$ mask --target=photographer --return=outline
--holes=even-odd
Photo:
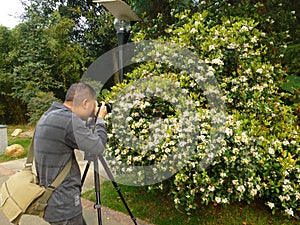
[[[107,139],[107,135],[104,120],[107,110],[103,101],[98,114],[98,104],[96,100],[96,93],[90,85],[82,83],[74,83],[68,90],[63,104],[56,102],[46,111],[39,121],[36,128],[34,140],[34,151],[36,167],[39,180],[42,185],[46,187],[50,185],[67,163],[70,158],[72,158],[72,164],[70,172],[60,186],[54,191],[49,200],[44,215],[44,219],[52,225],[84,225],[86,224],[82,215],[82,209],[80,197],[81,195],[81,176],[80,169],[75,157],[74,149],[78,149],[87,153],[96,156],[103,153]],[[97,117],[93,134],[85,125],[85,123],[93,112]]]

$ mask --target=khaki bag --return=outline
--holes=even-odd
[[[33,172],[32,168],[33,164],[33,159],[34,155],[33,146],[34,139],[32,139],[25,166],[25,168],[11,176],[4,182],[0,188],[0,209],[12,224],[18,224],[21,217],[24,214],[36,215],[40,217],[44,217],[44,212],[47,205],[47,202],[53,192],[62,182],[70,171],[72,162],[72,157],[68,162],[64,168],[49,187],[45,188],[39,184],[38,178]]]

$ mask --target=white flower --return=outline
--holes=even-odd
[[[285,146],[289,145],[289,141],[285,140],[281,143]]]
[[[269,209],[273,209],[275,205],[275,204],[271,202],[267,202],[267,205],[271,208]]]
[[[229,137],[233,135],[233,130],[227,127],[225,130],[226,135]]]
[[[166,30],[167,33],[171,33],[172,31],[172,29],[170,28]]]
[[[242,26],[240,30],[239,31],[239,32],[244,33],[248,31],[249,31],[248,27],[244,25],[245,26]]]
[[[219,203],[223,200],[219,197],[216,197],[215,200],[218,204]]]
[[[200,21],[195,21],[194,25],[196,25],[196,26],[200,24]]]
[[[257,190],[256,189],[252,189],[250,192],[251,197],[252,196],[256,196],[257,194]]]
[[[270,147],[269,150],[269,154],[273,155],[275,153],[274,149]]]
[[[240,79],[241,82],[246,82],[248,80],[247,77],[243,76],[241,76]]]
[[[256,43],[258,39],[255,35],[254,37],[251,38],[251,42],[254,43]]]
[[[194,34],[198,32],[196,28],[193,27],[190,31],[191,34]]]
[[[210,62],[213,64],[220,65],[218,66],[223,66],[224,64],[224,63],[221,59],[217,58],[215,59],[214,59]]]
[[[187,63],[190,64],[194,64],[195,63],[194,60],[190,59],[189,59]]]
[[[279,195],[279,197],[277,198],[279,198],[281,202],[283,202],[285,198],[281,195]]]
[[[239,149],[237,148],[233,148],[233,150],[232,150],[234,154],[238,154],[239,153]]]
[[[234,185],[238,185],[239,184],[238,180],[233,180],[232,182]]]
[[[222,173],[224,172],[220,173],[220,176],[223,178],[227,176],[226,173]]]
[[[238,48],[238,45],[235,43],[231,43],[226,47],[229,49],[234,49]]]
[[[283,176],[285,176],[289,175],[289,172],[287,171],[283,171],[282,174],[283,172]]]
[[[283,183],[285,184],[285,185],[290,183],[291,182],[287,179],[284,179]]]
[[[209,51],[214,50],[215,50],[215,45],[210,45],[209,47]]]
[[[208,190],[211,192],[215,191],[215,187],[213,185],[209,185]]]
[[[228,199],[227,198],[223,198],[222,201],[222,203],[226,204],[227,202],[228,204]]]
[[[245,192],[246,189],[245,188],[243,185],[241,185],[237,187],[237,190],[242,193]]]
[[[257,73],[262,74],[263,70],[264,69],[260,68],[256,70]]]
[[[249,160],[244,158],[243,160],[242,158],[242,163],[247,165],[249,162]]]
[[[248,140],[249,142],[247,134],[244,132],[243,131],[241,138],[242,142],[246,144],[248,144]]]
[[[175,198],[177,199],[174,199],[175,204],[179,204],[180,203],[180,199],[179,198]]]
[[[288,215],[293,216],[294,216],[294,213],[292,208],[288,208],[290,209],[286,209],[285,211]]]

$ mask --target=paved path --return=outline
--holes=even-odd
[[[134,224],[130,216],[123,213],[112,210],[106,207],[102,206],[101,208],[102,214],[101,216],[103,225],[129,225]],[[17,171],[23,169],[26,159],[20,159],[2,163],[0,163],[0,185],[11,175]],[[88,225],[98,225],[97,214],[96,210],[94,208],[94,203],[84,199],[82,199],[83,211],[84,217]],[[20,221],[20,225],[50,225],[40,218],[33,216],[28,215],[24,215]],[[94,183],[93,176],[94,176],[93,169],[93,165],[91,165],[88,171],[87,177],[86,177],[83,188],[83,192],[90,189],[94,187]],[[87,162],[83,159],[83,155],[77,150],[76,156],[81,169],[83,171],[85,170]],[[1,211],[0,212],[0,225],[11,225]],[[137,224],[140,225],[151,225],[151,224],[141,220],[137,218]],[[99,169],[101,174],[105,173],[101,165]],[[100,181],[104,181],[103,177],[101,177]]]

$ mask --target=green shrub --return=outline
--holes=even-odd
[[[40,118],[44,112],[46,112],[53,102],[54,101],[61,101],[57,99],[52,92],[48,92],[46,93],[41,91],[37,93],[36,92],[36,97],[32,98],[28,104],[28,111],[27,115],[30,117],[29,122],[29,124],[35,124]]]
[[[181,22],[167,29],[168,37],[162,37],[163,40],[194,51],[207,64],[209,73],[213,72],[222,92],[220,104],[226,104],[226,117],[213,118],[213,106],[205,93],[217,91],[208,85],[199,87],[199,81],[207,79],[200,74],[193,74],[192,76],[172,65],[167,65],[168,60],[165,54],[174,54],[172,59],[180,59],[181,55],[166,47],[150,53],[152,58],[166,59],[165,63],[155,62],[143,63],[127,76],[127,82],[113,88],[108,98],[117,99],[118,95],[123,97],[120,105],[114,105],[114,111],[118,116],[113,118],[119,120],[123,115],[128,123],[117,124],[121,127],[115,128],[109,124],[110,138],[108,145],[107,157],[114,166],[115,171],[120,174],[130,172],[133,166],[144,166],[162,163],[160,167],[155,167],[151,170],[141,170],[133,179],[140,185],[146,182],[148,175],[160,182],[160,173],[167,170],[166,166],[176,169],[176,164],[184,162],[177,174],[167,180],[173,182],[172,192],[177,208],[183,209],[188,213],[192,213],[197,206],[196,202],[222,204],[228,204],[235,201],[246,201],[250,202],[259,197],[266,199],[266,203],[274,212],[279,209],[289,216],[297,216],[300,200],[299,187],[300,180],[299,143],[299,129],[296,125],[296,118],[291,107],[285,104],[282,99],[288,95],[279,89],[286,76],[280,65],[274,65],[267,59],[268,47],[264,44],[268,38],[265,33],[256,28],[258,24],[253,20],[233,17],[223,18],[222,23],[218,25],[207,19],[207,12],[191,14],[187,12],[175,15]],[[188,95],[186,105],[193,105],[198,115],[187,114],[191,122],[183,125],[182,121],[186,111],[178,111],[176,107],[169,106],[168,102],[182,104],[184,94]],[[171,101],[157,100],[148,96],[137,98],[136,90],[147,90],[155,96]],[[161,87],[165,88],[165,95],[175,87],[182,90],[179,95],[174,95],[174,99],[159,94]],[[134,37],[141,42],[145,36],[143,30]],[[164,188],[164,182],[161,182],[148,188]],[[156,139],[150,139],[151,135],[163,137],[155,146]],[[198,64],[196,62],[188,60],[186,67]],[[208,160],[209,165],[203,166],[203,160]],[[218,119],[224,120],[224,124],[217,124]],[[181,129],[185,127],[194,131],[190,132]],[[213,147],[218,148],[218,152],[212,152]],[[177,160],[186,156],[186,161]],[[181,139],[181,133],[187,135]],[[169,85],[167,80],[175,85]],[[149,146],[149,141],[155,144]],[[123,167],[124,162],[129,167]],[[133,104],[126,104],[127,100]],[[158,119],[163,123],[156,123]],[[184,144],[180,140],[187,140]]]

